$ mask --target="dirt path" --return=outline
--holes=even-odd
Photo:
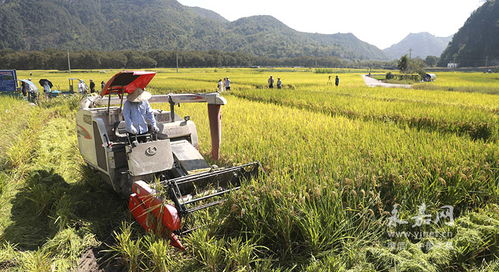
[[[412,86],[408,84],[397,84],[385,83],[376,79],[370,77],[366,75],[362,75],[363,79],[367,86],[372,87],[376,87],[395,88],[412,88]]]

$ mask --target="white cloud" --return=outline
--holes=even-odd
[[[243,17],[255,15],[272,15],[289,26],[299,31],[324,33],[351,32],[361,39],[381,48],[385,48],[399,41],[409,33],[428,32],[438,36],[449,36],[455,33],[461,27],[472,12],[482,4],[483,0],[342,0],[314,0],[300,1],[278,0],[178,0],[182,4],[190,6],[197,6],[213,10],[231,21]]]

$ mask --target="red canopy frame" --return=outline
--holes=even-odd
[[[115,94],[132,93],[138,88],[144,89],[154,77],[156,74],[156,72],[134,71],[124,71],[116,74],[106,83],[100,95],[103,96],[111,94]]]

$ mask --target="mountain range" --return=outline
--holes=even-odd
[[[482,66],[499,65],[499,1],[493,0],[488,0],[469,17],[465,23],[455,35],[449,45],[441,56],[439,66],[447,66],[448,63],[458,63],[459,66]]]
[[[360,40],[352,34],[321,34],[300,32],[290,28],[272,16],[254,16],[243,18],[230,22],[215,12],[197,7],[187,7],[174,0],[0,0],[0,49],[29,50],[41,50],[50,48],[74,50],[122,50],[126,49],[141,50],[161,49],[166,50],[217,50],[235,52],[242,52],[258,56],[277,57],[318,56],[333,56],[350,60],[360,60],[364,59],[379,60],[386,59],[385,54],[378,48]]]
[[[390,47],[383,50],[386,56],[392,59],[397,59],[404,55],[409,54],[413,57],[419,57],[424,59],[428,56],[440,56],[446,48],[452,37],[437,37],[427,32],[420,33],[412,33],[407,36],[401,41],[399,43],[395,44]]]

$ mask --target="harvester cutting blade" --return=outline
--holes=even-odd
[[[163,197],[161,193],[157,191],[144,181],[137,181],[132,184],[132,193],[129,200],[129,209],[139,224],[147,231],[153,232],[170,239],[171,245],[182,250],[185,249],[176,235],[187,233],[192,230],[184,230],[181,221],[182,217],[190,213],[219,204],[223,202],[219,197],[229,192],[240,189],[242,179],[250,179],[258,176],[261,170],[261,166],[259,162],[253,162],[244,165],[199,173],[162,181],[160,185],[168,190],[169,195],[175,206],[168,204]],[[207,201],[212,198],[218,198],[210,202]]]
[[[241,185],[241,180],[246,179],[250,179],[258,176],[261,166],[259,162],[254,162],[243,165],[227,168],[189,175],[163,181],[162,185],[167,186],[170,196],[179,212],[180,216],[184,216],[195,211],[203,209],[222,203],[224,201],[219,199],[211,202],[204,202],[212,198],[224,195],[226,193],[239,189]]]

